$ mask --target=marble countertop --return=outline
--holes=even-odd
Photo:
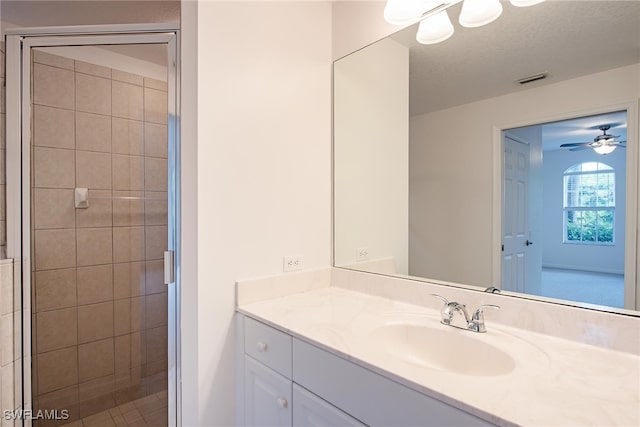
[[[498,425],[557,426],[589,425],[598,426],[640,426],[640,357],[501,325],[486,321],[487,333],[480,334],[441,325],[439,314],[436,310],[334,287],[328,287],[238,306],[240,312],[376,372],[415,390],[445,402]],[[432,328],[439,328],[452,334],[464,334],[464,338],[482,341],[511,355],[516,365],[499,375],[473,375],[456,373],[412,362],[389,350],[398,347],[398,341],[388,346],[377,332],[384,326],[394,324],[422,325]],[[469,354],[469,363],[473,365],[474,355]]]

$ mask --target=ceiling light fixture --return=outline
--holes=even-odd
[[[394,25],[406,25],[414,22],[426,11],[423,9],[425,1],[421,0],[387,0],[387,1],[384,11],[384,19],[388,22]]]
[[[502,14],[503,8],[499,0],[464,0],[461,12],[459,18],[459,22],[462,26],[471,28],[483,26],[492,22],[498,18]]]
[[[392,25],[406,25],[421,21],[416,37],[417,42],[424,44],[433,44],[441,42],[451,37],[455,32],[446,10],[457,3],[464,2],[459,18],[460,25],[471,28],[478,27],[491,23],[502,14],[503,8],[500,0],[387,0],[384,11],[384,19]],[[511,4],[518,7],[532,6],[545,0],[510,0]]]
[[[449,18],[447,11],[444,10],[421,21],[419,27],[416,38],[419,43],[426,44],[434,44],[442,42],[452,36],[454,32],[454,28]]]
[[[612,153],[616,148],[616,146],[614,145],[610,145],[605,142],[601,145],[597,146],[593,148],[596,153],[604,155]]]

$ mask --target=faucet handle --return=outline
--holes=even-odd
[[[482,333],[486,332],[486,329],[484,321],[484,309],[490,308],[493,309],[500,309],[500,306],[488,304],[486,305],[482,305],[476,309],[471,319],[467,325],[468,329],[473,331]]]
[[[441,318],[441,323],[448,325],[450,325],[453,318],[453,313],[450,309],[452,303],[444,297],[440,295],[436,294],[432,294],[430,295],[441,300],[442,300],[444,304],[440,310]]]
[[[444,297],[440,295],[436,294],[431,294],[431,296],[432,296],[439,299],[443,301],[445,305],[449,304],[449,301]]]
[[[484,309],[490,308],[491,309],[500,309],[500,306],[491,304],[487,304],[485,305],[481,305],[481,306],[477,308],[472,317],[472,320],[478,321],[480,320],[484,321],[483,316]]]

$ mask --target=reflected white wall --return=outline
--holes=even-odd
[[[334,64],[334,190],[335,264],[340,266],[351,265],[359,261],[392,258],[395,263],[395,273],[408,274],[408,176],[409,52],[408,48],[390,39],[385,39],[364,50],[344,58]],[[372,265],[357,265],[372,272]]]

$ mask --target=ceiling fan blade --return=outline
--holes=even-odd
[[[593,148],[587,145],[585,146],[578,146],[570,149],[569,151],[580,151],[585,150]]]
[[[614,146],[625,146],[623,145],[627,142],[625,141],[614,141],[616,142],[611,142],[605,145]]]
[[[594,143],[590,142],[584,142],[582,143],[567,143],[560,145],[560,148],[573,147],[585,146],[589,146]]]
[[[605,125],[607,125],[611,128],[609,129],[613,129],[625,124],[624,122],[615,122],[613,123],[609,123]],[[598,130],[603,126],[602,124],[598,124],[598,125],[591,126],[585,129],[594,130]]]

